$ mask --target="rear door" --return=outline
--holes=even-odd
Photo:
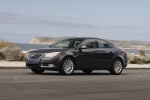
[[[96,49],[95,50],[96,55],[95,53],[96,64],[96,68],[99,69],[107,69],[111,63],[111,61],[113,57],[113,50],[114,50],[112,45],[110,44],[109,43],[109,42],[102,40],[99,39],[97,40],[98,44],[98,48]]]

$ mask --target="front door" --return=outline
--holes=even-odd
[[[92,39],[85,41],[82,46],[83,46],[83,45],[87,47],[88,48],[80,49],[79,50],[79,54],[77,58],[78,62],[78,69],[95,69],[96,65],[95,62],[96,64],[96,58],[97,60],[96,55],[97,55],[95,51],[96,50],[98,46],[98,42],[95,40]]]

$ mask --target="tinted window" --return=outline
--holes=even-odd
[[[72,42],[70,41],[63,41],[54,46],[57,48],[62,48],[60,47],[64,48],[68,48],[70,43]]]
[[[112,48],[112,46],[107,42],[102,40],[98,40],[99,49],[100,48]]]
[[[73,47],[75,47],[79,45],[81,41],[75,41]]]
[[[51,46],[51,47],[56,48],[73,48],[80,44],[83,40],[84,39],[65,39],[67,40],[62,40],[57,42],[52,45]]]
[[[86,42],[82,45],[88,46],[86,47],[90,48],[98,48],[98,42],[93,40],[90,40]]]

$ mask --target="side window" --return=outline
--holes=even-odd
[[[112,46],[108,43],[107,42],[102,40],[98,40],[99,48],[112,48]]]
[[[98,48],[98,42],[93,40],[90,40],[85,43],[83,44],[89,48]]]
[[[55,46],[56,48],[59,47],[67,47],[65,48],[69,47],[70,41],[64,41]]]
[[[81,41],[75,41],[74,44],[73,48],[74,47],[75,47],[79,45]]]

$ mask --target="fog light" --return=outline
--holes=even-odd
[[[53,64],[49,64],[48,67],[54,67],[54,65]]]
[[[42,64],[41,67],[46,68],[51,68],[56,67],[52,64]]]

